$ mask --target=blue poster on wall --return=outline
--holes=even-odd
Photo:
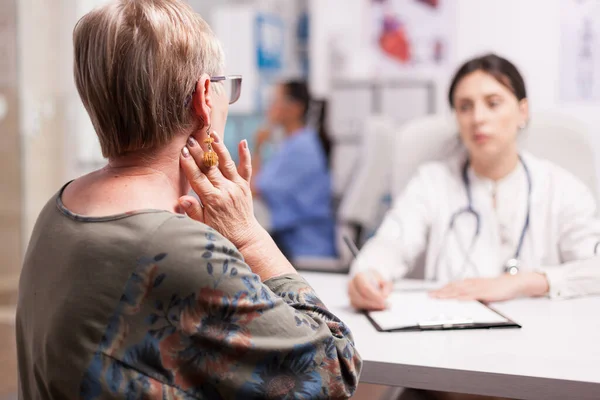
[[[285,25],[283,20],[278,15],[263,13],[259,13],[256,18],[255,25],[255,34],[257,57],[257,66],[260,74],[261,72],[273,73],[281,71],[284,63],[284,47]]]
[[[308,77],[310,71],[309,52],[309,45],[310,21],[308,12],[304,11],[300,16],[298,22],[296,33],[297,47],[298,58],[303,76],[306,78]]]

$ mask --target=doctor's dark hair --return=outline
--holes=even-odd
[[[326,157],[327,163],[330,164],[332,143],[326,128],[326,111],[327,105],[326,101],[312,99],[306,82],[298,80],[292,80],[281,83],[285,93],[289,99],[300,104],[303,110],[303,119],[305,123],[315,122],[317,132]],[[318,115],[310,115],[314,113]],[[317,121],[312,121],[314,119]]]
[[[519,101],[527,98],[526,88],[524,80],[516,66],[506,59],[491,53],[470,60],[465,63],[459,68],[451,82],[448,95],[449,104],[452,109],[454,108],[454,94],[457,86],[463,78],[473,72],[480,71],[484,72],[492,76],[503,85],[512,91]]]

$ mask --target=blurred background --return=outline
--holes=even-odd
[[[492,51],[514,62],[526,78],[532,112],[555,111],[577,118],[590,129],[595,153],[600,149],[600,138],[594,131],[600,124],[600,7],[597,0],[189,0],[190,5],[207,20],[224,45],[228,74],[243,74],[242,98],[231,107],[225,140],[231,150],[244,137],[252,147],[258,130],[265,125],[265,116],[275,84],[287,78],[307,80],[313,97],[327,103],[327,125],[333,143],[331,168],[334,204],[341,204],[360,168],[374,122],[384,120],[391,131],[412,119],[432,114],[450,114],[446,99],[449,80],[458,65],[470,57]],[[0,0],[0,324],[0,367],[0,396],[12,396],[16,383],[13,328],[14,306],[21,262],[31,230],[43,205],[67,181],[104,165],[93,128],[79,100],[72,77],[72,30],[79,17],[106,0]],[[373,212],[367,231],[375,228],[389,201],[390,190],[380,190],[376,196],[382,210]],[[264,151],[265,160],[281,139],[275,131]],[[382,146],[378,157],[393,158],[394,154]],[[257,209],[263,222],[268,225],[268,211]]]

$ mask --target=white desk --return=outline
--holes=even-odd
[[[356,346],[364,361],[361,382],[415,388],[523,399],[557,400],[576,399],[600,399],[600,297],[595,297],[562,301],[553,301],[546,299],[527,299],[495,304],[498,310],[522,325],[523,329],[407,332],[386,333],[377,331],[363,315],[351,309],[347,295],[347,277],[342,275],[302,272],[304,276],[330,310],[349,326],[354,335]]]

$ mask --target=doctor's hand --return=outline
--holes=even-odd
[[[533,272],[524,272],[516,275],[512,275],[506,274],[496,278],[483,278],[469,279],[449,284],[442,288],[430,293],[432,297],[440,299],[477,300],[488,302],[496,302],[505,301],[521,297],[528,297],[541,296],[547,293],[549,289],[548,283],[544,275]]]
[[[351,303],[354,308],[361,310],[370,310],[368,311],[383,310],[386,308],[386,300],[391,292],[393,284],[383,278],[379,272],[372,270],[357,273],[350,282],[348,290]]]

